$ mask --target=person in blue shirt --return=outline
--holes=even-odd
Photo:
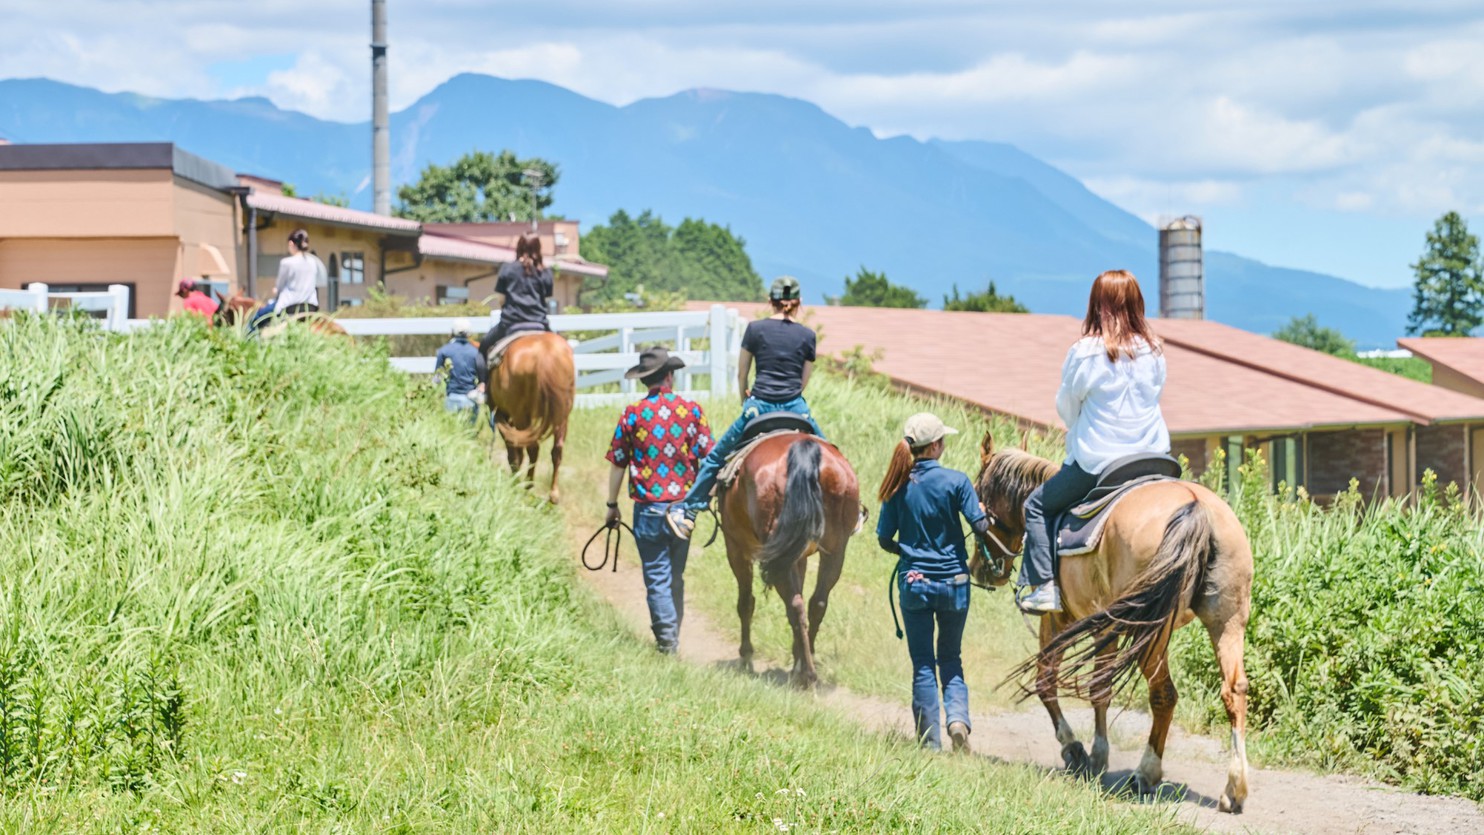
[[[967,752],[972,726],[960,650],[969,606],[968,554],[959,517],[968,522],[977,536],[985,537],[989,522],[968,475],[939,465],[946,436],[958,433],[931,413],[919,413],[909,418],[877,495],[882,503],[877,529],[878,542],[886,552],[898,555],[898,586],[904,631],[914,672],[912,706],[917,738],[924,749],[941,750],[939,691],[954,752]]]
[[[439,349],[435,357],[435,380],[441,375],[446,375],[445,410],[450,413],[466,412],[471,427],[477,425],[478,412],[487,374],[485,357],[469,341],[472,330],[469,320],[460,318],[455,321],[451,340]]]

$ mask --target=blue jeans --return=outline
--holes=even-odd
[[[899,580],[900,604],[905,635],[914,671],[912,707],[917,739],[924,748],[941,750],[939,691],[942,693],[942,707],[947,723],[962,722],[971,728],[967,687],[963,674],[961,655],[962,639],[969,607],[970,591],[967,575],[960,575],[952,579],[925,579],[908,584],[905,569]],[[935,625],[937,633],[935,654],[934,638]]]
[[[689,542],[675,537],[664,519],[670,503],[644,503],[636,502],[634,506],[633,527],[640,558],[652,628],[658,649],[666,653],[674,653],[678,646],[678,635],[684,612],[684,572],[688,555]]]
[[[777,403],[750,398],[744,402],[741,414],[721,437],[717,439],[711,451],[699,466],[695,481],[682,502],[687,516],[693,519],[709,505],[717,476],[727,458],[739,445],[746,426],[750,420],[760,415],[776,412],[790,412],[799,414],[807,419],[817,436],[824,437],[821,429],[810,413],[808,403],[800,396],[792,400]]]
[[[268,320],[273,316],[276,305],[276,299],[271,299],[258,310],[252,317],[248,325],[249,332],[255,332]]]
[[[1097,476],[1089,474],[1074,462],[1065,465],[1046,482],[1034,490],[1024,505],[1025,533],[1024,551],[1019,580],[1020,585],[1039,586],[1055,578],[1053,547],[1057,534],[1056,528],[1061,514],[1085,498],[1097,482]]]
[[[447,394],[445,400],[445,410],[450,413],[467,412],[467,421],[471,427],[477,426],[477,420],[479,409],[479,403],[472,392],[464,394]]]

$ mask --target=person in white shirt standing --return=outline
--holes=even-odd
[[[1025,550],[1016,598],[1022,610],[1032,613],[1061,612],[1060,594],[1055,582],[1052,549],[1059,515],[1089,494],[1101,473],[1114,461],[1134,454],[1170,452],[1169,434],[1159,406],[1166,375],[1166,365],[1161,343],[1146,323],[1144,298],[1135,277],[1125,270],[1112,270],[1099,275],[1093,285],[1080,340],[1067,351],[1057,398],[1057,411],[1066,426],[1067,459],[1059,472],[1031,494],[1025,505]]]

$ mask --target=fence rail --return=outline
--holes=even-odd
[[[554,332],[571,335],[578,391],[617,384],[620,391],[578,394],[579,405],[607,404],[634,398],[637,388],[635,381],[622,379],[625,371],[639,362],[641,348],[657,342],[669,342],[671,353],[683,359],[687,366],[676,374],[676,390],[686,396],[719,398],[736,393],[737,356],[740,349],[742,323],[736,310],[715,305],[704,311],[646,312],[552,315],[549,321]],[[0,290],[0,307],[42,312],[65,306],[100,314],[106,330],[129,331],[149,326],[153,320],[127,319],[131,292],[126,285],[110,285],[106,292],[55,292],[46,283],[30,283],[25,290]],[[348,318],[335,320],[350,334],[355,337],[449,335],[459,319],[455,317],[421,317],[413,318]],[[391,365],[408,373],[431,374],[435,371],[433,356],[391,357]],[[697,377],[708,377],[706,389],[696,389]],[[486,326],[499,322],[499,311],[493,311]]]

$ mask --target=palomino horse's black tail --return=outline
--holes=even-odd
[[[1009,678],[1022,678],[1040,669],[1042,675],[1054,676],[1057,687],[1082,695],[1121,687],[1133,681],[1143,665],[1160,651],[1177,618],[1190,606],[1215,546],[1214,531],[1210,512],[1196,500],[1179,508],[1168,522],[1161,542],[1150,564],[1108,608],[1073,623],[1013,671]],[[1114,649],[1111,662],[1098,665],[1095,660],[1110,648]],[[1055,668],[1049,666],[1060,654],[1064,658]]]
[[[820,478],[822,453],[821,444],[811,438],[801,437],[790,446],[787,455],[787,479],[782,508],[773,531],[762,547],[757,559],[764,580],[769,586],[777,585],[811,544],[819,541],[825,531],[825,511]]]

